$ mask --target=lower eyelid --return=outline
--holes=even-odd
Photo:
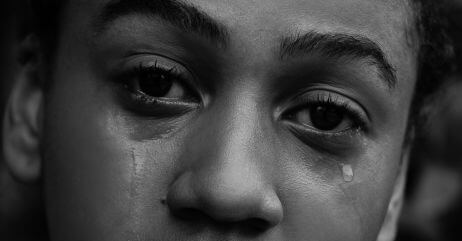
[[[176,98],[152,97],[148,96],[143,93],[132,93],[130,98],[134,99],[142,104],[147,105],[157,105],[161,104],[166,105],[175,105],[187,107],[195,107],[199,106],[199,104],[189,101],[180,100]]]
[[[333,133],[329,133],[318,131],[312,129],[296,123],[289,121],[283,121],[283,124],[300,140],[307,145],[324,152],[333,153],[338,154],[347,152],[357,148],[361,142],[362,136],[358,130],[350,129],[340,132]]]
[[[137,115],[144,116],[150,116],[158,118],[169,118],[182,115],[200,108],[200,104],[196,102],[192,101],[178,101],[178,99],[171,99],[151,97],[147,96],[143,94],[134,92],[127,89],[121,85],[114,87],[113,92],[115,95],[116,100],[122,108]]]
[[[327,138],[334,137],[343,138],[348,135],[357,134],[361,131],[360,128],[358,128],[354,126],[338,131],[326,131],[318,130],[313,127],[299,123],[293,121],[293,117],[289,119],[283,120],[284,123],[290,123],[289,126],[298,128],[314,134],[320,136],[329,137]]]

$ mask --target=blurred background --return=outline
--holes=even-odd
[[[425,132],[416,141],[409,170],[409,176],[407,185],[405,206],[403,210],[397,241],[462,241],[462,190],[462,0],[452,0],[446,10],[450,21],[450,34],[455,45],[456,61],[456,68],[442,94],[437,98],[438,102],[432,111],[428,123],[424,128]]]
[[[451,5],[446,9],[450,20],[451,35],[454,39],[457,64],[458,65],[443,93],[438,99],[438,103],[433,109],[424,133],[417,138],[412,155],[406,193],[406,201],[404,206],[398,234],[397,241],[462,241],[462,235],[462,204],[462,67],[462,0],[452,0]],[[28,187],[18,187],[16,192],[5,192],[5,188],[15,184],[7,174],[0,158],[0,203],[2,207],[8,206],[8,213],[3,213],[0,209],[0,239],[2,239],[2,233],[7,231],[13,233],[21,240],[28,240],[31,234],[39,240],[46,235],[42,232],[43,228],[37,225],[43,217],[40,211],[41,201],[32,199],[36,195],[29,195],[39,190],[32,190]],[[22,38],[29,27],[24,12],[28,10],[24,0],[2,0],[0,7],[0,113],[3,113],[3,107],[8,96],[14,73],[16,68],[17,58],[14,54],[18,44],[18,40]]]

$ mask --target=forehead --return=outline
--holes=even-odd
[[[313,29],[329,31],[349,31],[360,32],[366,34],[379,35],[403,27],[403,20],[407,15],[406,6],[403,2],[376,0],[288,0],[284,1],[272,0],[260,0],[252,1],[238,0],[234,1],[220,0],[216,1],[210,0],[189,0],[192,4],[199,6],[204,10],[213,16],[231,26],[251,25],[256,27],[282,31],[287,30],[300,31]],[[380,31],[377,31],[377,27],[380,27]]]
[[[333,31],[339,30],[360,32],[366,34],[379,35],[376,37],[384,37],[392,31],[403,30],[409,25],[410,9],[406,0],[392,0],[388,1],[380,0],[286,0],[282,1],[276,0],[256,0],[252,1],[240,0],[181,0],[202,10],[224,24],[230,26],[242,26],[251,24],[256,28],[267,28],[273,30],[302,30],[315,28],[320,30]],[[67,14],[86,13],[94,16],[108,4],[119,0],[69,0],[67,6]]]
[[[302,33],[309,31],[326,32],[336,32],[363,35],[378,43],[388,55],[394,55],[393,57],[408,59],[408,51],[403,52],[403,48],[409,48],[408,30],[412,25],[412,21],[408,1],[402,0],[294,0],[255,0],[251,1],[241,0],[182,0],[201,10],[228,28],[232,36],[241,34],[252,39],[277,38],[284,35]],[[71,21],[67,21],[68,24],[79,24],[84,29],[91,21],[82,21],[83,19],[90,20],[100,14],[106,5],[117,0],[69,0],[64,11],[64,17]]]

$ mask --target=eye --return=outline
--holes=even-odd
[[[137,114],[144,115],[162,117],[170,117],[178,115],[182,115],[201,106],[201,96],[199,93],[199,88],[195,81],[194,75],[183,65],[176,61],[166,57],[155,55],[141,55],[134,57],[123,63],[118,74],[113,77],[116,83],[118,96],[123,107]]]
[[[360,110],[352,106],[351,102],[341,97],[337,97],[332,94],[324,92],[319,92],[313,98],[313,94],[303,97],[299,100],[297,100],[303,104],[296,105],[296,107],[289,111],[288,115],[291,121],[313,130],[320,132],[337,133],[343,132],[354,129],[358,129],[364,127],[364,117]]]
[[[351,119],[346,114],[344,109],[338,106],[322,103],[310,105],[305,108],[300,110],[295,113],[294,119],[301,124],[323,131],[341,131],[349,129],[353,127],[353,123]]]
[[[125,86],[133,92],[145,98],[170,99],[184,100],[189,98],[183,78],[174,67],[168,68],[158,66],[156,61],[152,66],[146,66],[140,65],[133,73],[134,77],[129,81],[125,82]]]

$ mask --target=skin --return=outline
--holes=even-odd
[[[198,34],[183,32],[159,19],[139,14],[131,14],[116,19],[96,35],[92,25],[107,1],[70,0],[63,10],[59,38],[52,65],[40,65],[51,69],[51,75],[40,75],[52,85],[43,94],[37,113],[40,147],[40,172],[46,205],[49,232],[52,240],[343,240],[375,240],[390,225],[394,225],[397,207],[390,200],[401,192],[396,182],[402,174],[407,150],[404,141],[410,104],[415,82],[415,55],[408,43],[407,33],[410,15],[405,3],[374,0],[320,0],[256,1],[196,0],[187,1],[209,15],[227,29],[229,39],[226,47],[216,45]],[[314,53],[306,53],[286,59],[279,59],[277,52],[282,37],[310,31],[361,35],[376,42],[396,71],[396,85],[390,89],[367,58],[326,59]],[[185,107],[155,107],[137,102],[127,88],[114,79],[141,64],[151,64],[156,61],[160,65],[173,66],[190,76],[189,88],[199,94],[198,103]],[[365,117],[366,128],[350,129],[351,117],[345,117],[344,127],[327,133],[314,128],[305,114],[289,119],[286,114],[297,103],[315,99],[319,95],[346,102]],[[178,85],[175,94],[184,93]],[[312,69],[324,70],[313,74]],[[307,98],[299,100],[300,93]],[[353,175],[352,180],[343,175]]]

